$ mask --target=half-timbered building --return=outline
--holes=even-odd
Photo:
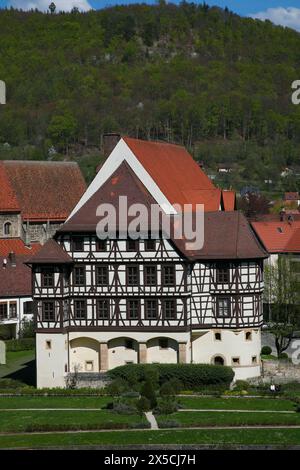
[[[49,240],[29,262],[32,267],[33,294],[37,333],[37,387],[64,386],[70,373],[98,373],[126,363],[206,363],[230,365],[234,368],[237,379],[260,375],[260,329],[262,320],[263,259],[268,256],[259,243],[245,218],[226,201],[227,211],[224,206],[222,192],[216,188],[184,149],[178,146],[139,141],[134,139],[120,139],[65,223],[58,230],[53,240]],[[184,239],[166,235],[161,229],[151,238],[144,232],[135,240],[117,228],[115,235],[104,239],[97,237],[98,205],[106,203],[119,210],[120,196],[126,196],[128,205],[138,202],[148,208],[157,203],[169,215],[175,214],[175,203],[204,204],[204,243],[201,249],[188,249]]]

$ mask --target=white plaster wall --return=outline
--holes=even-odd
[[[61,334],[57,334],[37,333],[36,337],[37,377],[37,388],[50,387],[48,388],[59,387],[65,387],[65,382],[64,378],[65,374],[65,367],[68,363],[67,344],[66,340],[68,336]],[[46,341],[51,341],[51,349],[46,349]]]
[[[207,330],[206,332],[196,331],[193,332],[192,353],[194,363],[214,363],[214,356],[222,356],[226,365],[234,368],[236,374],[235,379],[259,376],[260,372],[261,333],[259,328],[248,329],[230,330]],[[239,366],[235,366],[233,362],[233,357],[237,357],[241,360]],[[252,332],[252,340],[246,340],[245,332]],[[221,332],[221,341],[215,340],[215,332]],[[257,364],[253,364],[252,360],[253,355],[257,357]]]

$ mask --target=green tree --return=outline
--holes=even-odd
[[[278,357],[288,348],[292,340],[294,332],[300,327],[300,299],[299,280],[298,275],[295,271],[291,257],[282,255],[274,265],[270,265],[265,268],[265,301],[269,307],[269,331],[274,336],[276,349]]]
[[[66,114],[56,115],[53,116],[48,127],[48,133],[54,145],[56,145],[61,149],[68,155],[70,141],[74,138],[76,133],[77,127],[77,122],[73,115],[69,113],[64,113]]]

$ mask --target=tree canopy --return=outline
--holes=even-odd
[[[113,7],[85,13],[43,13],[36,11],[0,10],[0,78],[7,83],[7,104],[0,109],[0,158],[7,158],[7,152],[1,149],[1,142],[19,148],[24,158],[24,147],[31,146],[38,150],[41,158],[48,158],[47,149],[54,144],[59,152],[66,153],[72,145],[99,146],[101,134],[106,131],[118,131],[141,138],[164,139],[184,144],[194,151],[196,157],[204,160],[212,169],[218,157],[240,163],[241,169],[237,186],[246,180],[261,181],[272,175],[274,182],[280,168],[296,164],[299,160],[300,126],[300,107],[291,103],[291,83],[299,78],[300,62],[300,34],[293,30],[250,18],[242,18],[226,9],[184,2],[179,5],[160,2],[155,5],[139,4]],[[211,141],[219,147],[222,157],[209,151]]]

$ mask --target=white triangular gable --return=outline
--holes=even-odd
[[[175,209],[162,192],[159,187],[137,158],[123,139],[120,140],[106,160],[85,192],[67,219],[68,221],[96,192],[112,175],[125,160],[127,163],[149,192],[166,214],[176,214]]]

